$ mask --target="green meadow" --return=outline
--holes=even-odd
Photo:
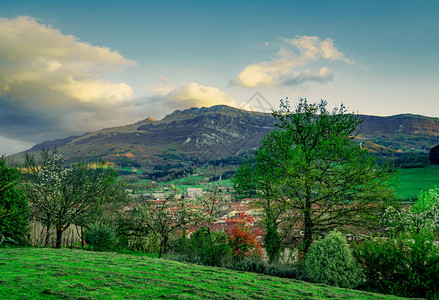
[[[396,185],[396,192],[399,199],[406,200],[416,200],[420,192],[436,187],[434,186],[439,186],[439,166],[429,166],[421,168],[412,168],[398,169],[398,173]],[[185,177],[166,182],[159,183],[160,186],[173,184],[177,188],[181,190],[186,191],[188,187],[205,188],[206,185],[200,184],[188,184],[189,181],[197,181],[203,178],[201,176],[194,176],[190,177]],[[230,179],[214,182],[222,186],[232,187],[233,185]],[[141,192],[147,192],[146,190]],[[139,182],[140,186],[141,182]]]
[[[419,168],[399,169],[399,178],[397,188],[397,193],[398,197],[404,200],[416,199],[420,192],[439,186],[439,166],[427,166],[429,167]]]
[[[188,264],[167,260],[113,253],[82,251],[83,250],[36,248],[1,248],[0,253],[0,299],[398,299],[398,297],[332,287],[289,279],[285,279],[259,274],[235,271],[226,269]]]

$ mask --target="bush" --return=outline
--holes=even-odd
[[[117,245],[118,240],[117,235],[115,229],[111,227],[101,223],[95,223],[89,229],[84,232],[84,239],[86,243],[90,245],[94,251],[109,251],[114,249]]]
[[[367,281],[365,287],[370,290],[385,293],[391,293],[399,296],[412,297],[428,297],[439,296],[439,246],[434,243],[434,237],[432,233],[423,230],[419,232],[396,234],[387,239],[379,237],[367,239],[364,243],[358,245],[354,251],[354,255],[361,264]]]
[[[191,237],[190,242],[190,248],[202,264],[213,266],[222,266],[226,264],[230,259],[231,255],[231,249],[228,242],[228,236],[223,232],[210,232],[204,227],[202,227],[194,233]]]
[[[306,280],[306,275],[305,271],[301,266],[297,264],[292,266],[277,264],[272,264],[266,267],[264,274],[283,278],[291,278],[301,280]]]
[[[228,268],[233,270],[251,272],[255,273],[259,273],[283,278],[291,278],[301,280],[305,280],[306,278],[305,272],[300,265],[287,265],[275,264],[267,265],[265,262],[246,257],[239,261],[232,264],[225,266]]]
[[[266,268],[267,270],[267,265],[266,263],[259,260],[254,259],[246,257],[241,260],[227,266],[227,268],[239,271],[243,271],[250,272],[265,274]]]
[[[348,246],[346,239],[341,232],[332,231],[326,238],[311,245],[310,249],[306,256],[305,264],[305,268],[308,279],[314,282],[319,283],[348,288],[354,288],[359,285],[361,278],[360,270],[357,266],[351,251]]]

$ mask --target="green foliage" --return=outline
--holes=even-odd
[[[267,224],[267,232],[264,239],[265,248],[269,258],[269,263],[274,263],[278,261],[280,256],[281,250],[281,238],[277,228],[276,224]],[[268,223],[270,222],[265,222]]]
[[[301,227],[304,232],[304,249],[306,253],[315,237],[343,225],[377,228],[379,223],[379,213],[387,205],[386,201],[394,197],[393,190],[388,186],[392,183],[393,171],[388,165],[378,165],[373,157],[352,140],[361,121],[356,115],[347,113],[344,105],[331,111],[326,108],[327,103],[323,101],[312,105],[302,98],[293,111],[287,101],[281,101],[280,110],[273,113],[277,129],[266,136],[263,140],[253,159],[244,164],[239,169],[234,179],[238,193],[243,196],[258,196],[257,205],[263,209],[270,223],[290,227]],[[273,251],[272,255],[277,255],[277,251]],[[292,230],[281,230],[286,233]],[[279,248],[279,244],[273,248]]]
[[[428,157],[423,153],[418,153],[414,151],[407,151],[409,152],[399,153],[397,158],[392,160],[395,166],[396,167],[404,169],[413,168],[423,168],[429,166],[430,164]]]
[[[207,228],[201,227],[200,229],[193,233],[189,241],[190,245],[190,251],[193,253],[191,254],[196,256],[202,264],[213,266],[223,266],[230,261],[231,255],[231,248],[230,248],[227,234],[223,232],[209,232]]]
[[[307,278],[314,282],[348,288],[354,288],[360,284],[361,278],[360,270],[357,266],[351,251],[343,234],[337,231],[332,231],[325,239],[316,242],[312,244],[305,260]]]
[[[240,271],[259,273],[264,274],[267,268],[267,264],[260,259],[256,259],[253,257],[246,257],[234,263],[227,266],[227,268]]]
[[[267,265],[267,263],[260,260],[249,258],[245,258],[241,260],[232,264],[226,266],[227,268],[240,271],[259,273],[271,276],[279,277],[284,278],[290,278],[295,279],[302,280],[306,279],[305,271],[300,266],[296,265],[291,265],[273,264]]]
[[[94,251],[108,251],[112,250],[117,247],[118,238],[115,229],[107,225],[98,222],[94,224],[88,229],[84,233],[84,239],[87,244],[91,246]]]
[[[0,233],[2,238],[2,242],[7,242],[12,243],[17,242],[24,243],[28,231],[29,211],[28,201],[23,192],[23,191],[18,188],[19,171],[15,168],[10,168],[6,166],[5,160],[1,157],[0,160]]]
[[[439,297],[439,245],[435,244],[433,234],[423,230],[418,232],[395,234],[388,238],[376,237],[372,236],[354,249],[354,255],[363,268],[366,279],[366,287],[374,291],[408,297]]]
[[[1,233],[0,234],[0,246],[4,243],[8,243],[17,244],[17,242],[13,239],[9,237],[7,237]]]
[[[154,255],[159,253],[161,245],[161,238],[153,233],[154,232],[148,232],[138,236],[134,235],[130,237],[132,244],[130,248],[134,251],[138,251],[152,254],[154,257]]]

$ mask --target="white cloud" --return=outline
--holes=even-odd
[[[70,98],[78,100],[82,102],[96,102],[105,99],[107,103],[111,101],[116,102],[122,101],[132,95],[133,91],[131,87],[124,83],[112,83],[94,79],[76,79],[72,77],[66,78],[65,82],[53,85],[50,87],[52,90],[59,91],[63,93]]]
[[[336,60],[348,63],[354,62],[344,57],[344,54],[339,51],[334,45],[333,40],[328,38],[322,40],[315,36],[299,36],[294,39],[289,39],[281,38],[282,44],[274,59],[270,61],[265,61],[247,66],[231,83],[235,85],[249,88],[279,86],[286,86],[297,85],[309,81],[324,83],[330,81],[333,77],[328,67],[321,67],[319,73],[312,73],[309,69],[299,70],[299,68],[316,61],[322,58],[328,60],[334,61]],[[295,48],[296,50],[291,49],[291,46]]]
[[[134,66],[135,62],[125,58],[118,52],[105,47],[93,46],[71,35],[65,35],[58,30],[46,25],[31,17],[19,17],[14,19],[0,19],[0,136],[12,138],[20,138],[27,141],[37,141],[42,138],[53,138],[100,129],[105,126],[118,125],[131,121],[134,115],[140,114],[140,110],[132,108],[132,105],[143,105],[129,100],[133,93],[132,89],[127,83],[109,81],[104,77],[110,72],[116,71],[122,67]],[[128,111],[131,115],[123,115]]]
[[[14,98],[35,98],[35,93],[31,87],[36,84],[41,87],[45,87],[48,94],[52,90],[62,92],[67,96],[84,102],[95,101],[111,98],[119,99],[133,94],[131,88],[125,84],[114,84],[101,79],[106,72],[117,70],[119,67],[134,65],[133,61],[125,59],[116,51],[112,51],[108,48],[93,46],[79,40],[71,35],[64,35],[58,30],[39,23],[35,19],[28,17],[19,17],[15,19],[0,19],[0,95],[7,95]]]
[[[299,50],[303,59],[317,60],[322,57],[322,58],[330,60],[338,60],[343,61],[348,63],[352,63],[354,62],[344,57],[344,54],[339,51],[334,45],[334,41],[329,38],[324,39],[326,40],[321,40],[316,36],[299,36],[295,39],[287,39],[283,38],[282,41],[295,47]]]
[[[209,107],[214,105],[223,104],[231,106],[236,106],[236,101],[225,93],[225,92],[218,88],[210,86],[204,86],[194,82],[188,84],[180,87],[171,91],[164,95],[162,99],[164,106],[168,107],[172,109],[179,109],[193,107]]]

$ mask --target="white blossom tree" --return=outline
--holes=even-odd
[[[94,211],[105,203],[111,201],[120,196],[122,190],[117,180],[117,173],[110,168],[108,168],[103,165],[98,165],[92,168],[82,162],[68,167],[63,167],[63,156],[55,152],[49,153],[48,149],[41,152],[41,163],[37,164],[34,156],[27,155],[26,160],[27,181],[24,185],[31,205],[33,217],[44,225],[47,229],[46,242],[47,246],[49,242],[49,229],[54,224],[56,231],[56,248],[60,248],[62,240],[62,233],[72,224],[86,215]]]

